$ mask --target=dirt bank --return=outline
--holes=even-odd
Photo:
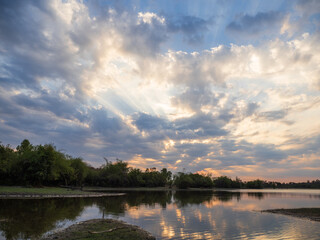
[[[320,221],[320,208],[300,208],[296,209],[276,209],[264,210],[260,212],[266,212],[280,214],[296,217],[307,219],[314,221]]]

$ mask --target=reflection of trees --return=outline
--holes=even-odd
[[[158,204],[165,208],[167,204],[171,204],[172,192],[170,191],[161,191],[157,192],[131,192],[124,196],[113,198],[114,197],[106,198],[101,198],[97,199],[96,203],[100,210],[104,213],[109,213],[117,215],[125,212],[128,207],[132,207],[136,206],[145,205],[153,206],[156,204]]]
[[[127,195],[116,197],[92,198],[91,199],[81,198],[49,199],[32,199],[18,200],[0,199],[0,231],[2,231],[6,239],[27,238],[35,238],[39,237],[44,233],[53,229],[56,227],[57,222],[65,220],[75,220],[87,206],[97,205],[102,214],[110,214],[119,215],[123,214],[131,207],[138,207],[142,205],[153,206],[157,204],[164,208],[174,200],[179,207],[190,205],[199,205],[208,202],[226,202],[237,199],[239,201],[243,193],[251,197],[262,199],[266,194],[257,192],[248,193],[221,191],[222,192],[212,191],[166,191],[152,192],[154,191],[144,192],[128,192]]]
[[[67,198],[69,199],[44,199],[32,200],[28,199],[20,200],[12,200],[0,199],[0,217],[3,221],[0,222],[0,230],[3,232],[6,239],[11,239],[24,238],[22,239],[39,237],[44,233],[53,229],[58,221],[67,220],[73,220],[81,214],[85,206],[93,204],[91,200],[79,198],[73,199]]]
[[[126,203],[126,196],[122,196],[118,197],[114,197],[102,198],[97,198],[95,202],[102,213],[105,214],[109,213],[117,215],[121,214],[125,212],[127,208]]]
[[[236,198],[238,202],[241,198],[241,193],[239,192],[232,192],[222,191],[220,192],[216,192],[214,196],[215,200],[221,201],[222,202],[226,202],[230,201],[234,198]]]
[[[189,204],[202,204],[206,202],[213,201],[217,201],[226,202],[230,201],[235,198],[239,201],[241,198],[241,193],[239,192],[231,192],[223,191],[219,192],[209,191],[202,191],[204,192],[199,191],[195,192],[189,191],[177,191],[174,197],[178,205],[182,207]]]
[[[140,204],[153,205],[158,204],[162,206],[165,209],[166,205],[171,203],[172,193],[171,191],[155,191],[153,192],[134,192],[129,194],[131,195],[127,195],[127,202],[129,206],[139,206]]]
[[[255,192],[249,193],[248,191],[247,195],[248,193],[248,197],[250,197],[255,198],[260,200],[263,199],[265,194],[261,192]]]
[[[98,206],[102,213],[110,213],[118,215],[125,212],[127,207],[138,206],[143,204],[147,205],[151,205],[159,204],[165,208],[167,204],[171,204],[172,192],[131,192],[124,196],[103,198],[75,198],[53,199],[22,199],[16,200],[0,199],[0,231],[2,231],[6,239],[21,239],[37,238],[56,227],[57,222],[65,220],[74,220],[81,214],[85,207],[95,204]]]
[[[177,191],[174,195],[175,202],[177,203],[179,207],[182,207],[191,204],[201,204],[205,202],[209,202],[212,199],[213,195],[213,191]]]

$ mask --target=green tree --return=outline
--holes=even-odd
[[[5,146],[1,144],[0,145],[0,184],[11,184],[11,176],[12,168],[15,163],[16,159],[16,156],[13,150],[9,145]]]
[[[130,186],[133,187],[141,187],[145,186],[145,180],[143,178],[143,174],[141,170],[136,168],[131,168],[128,174],[128,181]]]
[[[60,183],[65,184],[63,185],[67,186],[74,180],[75,176],[75,171],[73,167],[71,167],[71,161],[67,160],[66,156],[62,153],[61,152],[57,152],[56,155],[56,159],[54,167],[54,173],[59,175],[58,179]]]
[[[232,179],[231,179],[226,176],[221,176],[219,177],[214,179],[213,182],[215,187],[220,188],[231,188],[232,186],[232,181],[233,183]]]
[[[71,164],[70,165],[73,170],[74,176],[74,180],[77,186],[83,186],[83,182],[87,175],[88,171],[88,167],[83,161],[81,158],[71,158],[70,160]]]
[[[167,170],[167,168],[163,168],[161,171],[161,174],[165,180],[165,184],[171,186],[172,184],[172,172]]]
[[[257,189],[262,189],[263,187],[264,182],[262,180],[256,179],[258,180],[249,181],[246,183],[246,187],[248,188]]]
[[[188,174],[180,172],[178,174],[174,176],[174,185],[181,189],[184,189],[192,187],[194,184],[193,180],[192,179],[191,174]]]
[[[102,184],[105,186],[114,187],[120,187],[127,186],[128,184],[128,174],[129,170],[128,163],[125,162],[121,160],[117,159],[118,160],[114,163],[110,162],[106,160],[106,164],[102,167],[100,171]]]

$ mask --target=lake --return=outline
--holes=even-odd
[[[261,213],[260,210],[282,208],[320,207],[320,190],[263,190],[203,191],[132,191],[121,197],[55,199],[30,199],[18,200],[0,199],[0,239],[33,239],[73,224],[77,222],[95,218],[112,218],[122,220],[132,224],[137,225],[150,232],[158,239],[292,239],[306,239],[310,240],[320,239],[320,223],[292,217],[268,213]]]

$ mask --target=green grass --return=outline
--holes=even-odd
[[[62,231],[44,238],[42,239],[52,240],[50,239],[60,240],[58,239],[81,240],[85,239],[98,240],[110,239],[115,240],[127,239],[134,240],[155,240],[155,238],[145,231],[135,226],[127,224],[123,222],[115,220],[107,219],[93,219],[73,225],[66,229]],[[106,231],[112,229],[111,233]]]
[[[82,189],[85,191],[103,192],[110,191],[166,191],[171,190],[170,188],[166,187],[86,187]]]
[[[174,188],[164,187],[86,187],[82,189],[85,191],[104,192],[111,191],[136,191],[169,191],[173,190],[178,191],[209,191],[218,190],[220,189],[210,188],[196,188],[180,189],[173,187]]]
[[[88,192],[84,192],[79,190],[73,190],[65,188],[51,187],[36,188],[30,187],[9,186],[8,186],[0,186],[0,194],[7,194],[5,195],[12,194],[31,194],[48,195],[52,194],[53,195],[62,195],[81,194],[88,194]]]

